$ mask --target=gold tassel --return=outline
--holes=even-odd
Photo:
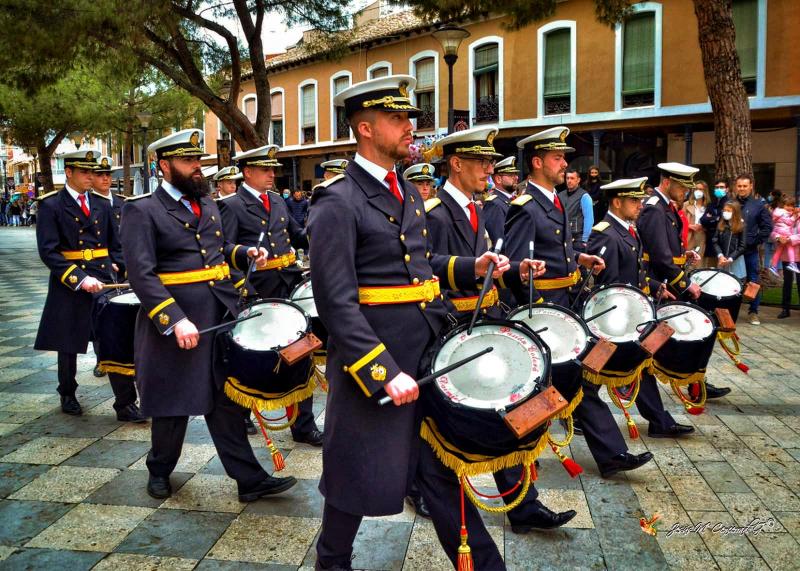
[[[270,452],[274,467],[274,471],[282,471],[285,467],[285,461],[283,456],[279,449],[274,445],[273,441],[269,438],[262,418],[259,411],[254,407],[252,407],[252,412],[254,413],[266,442],[266,445]]]
[[[467,542],[468,536],[466,527],[464,489],[463,475],[460,479],[460,497],[461,519],[460,544],[458,548],[457,567],[457,571],[474,571],[474,564],[470,548]]]

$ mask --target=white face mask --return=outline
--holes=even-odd
[[[699,200],[704,198],[704,194],[703,191],[699,190],[695,190],[694,193],[694,198],[697,200]]]
[[[733,213],[730,211],[724,211],[722,214],[723,219],[727,221],[729,221],[732,219]]]

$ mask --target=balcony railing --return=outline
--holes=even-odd
[[[553,96],[545,97],[544,102],[544,115],[554,115],[569,114],[571,111],[571,103],[569,94],[564,96]]]
[[[283,146],[283,120],[272,120],[272,143],[279,146]]]
[[[304,127],[302,130],[302,144],[312,144],[316,142],[316,129],[313,125],[312,127]]]
[[[336,123],[335,127],[336,129],[336,140],[340,140],[349,139],[350,135],[350,130],[349,123],[343,113],[337,110]]]
[[[622,104],[623,108],[639,107],[654,106],[654,91],[648,91],[644,92],[629,94],[623,94],[622,99]]]
[[[417,118],[417,130],[433,130],[435,127],[435,106],[420,106],[421,114]]]
[[[495,95],[490,96],[478,97],[476,103],[476,109],[474,123],[495,122],[499,120],[499,97]]]

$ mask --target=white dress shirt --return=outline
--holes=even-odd
[[[385,179],[389,171],[365,158],[359,154],[357,152],[354,158],[354,162],[360,166],[380,182],[386,189],[390,188],[388,183]],[[404,196],[403,189],[394,167],[392,169],[398,181],[398,186],[401,196]]]
[[[448,179],[443,186],[443,190],[451,196],[466,214],[468,221],[470,218],[469,206],[473,201],[466,197],[463,192],[454,186]]]

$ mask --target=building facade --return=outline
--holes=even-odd
[[[570,164],[585,173],[589,165],[598,163],[606,177],[655,175],[655,164],[668,159],[697,165],[705,177],[713,176],[714,154],[713,116],[704,81],[696,18],[691,0],[650,1],[633,5],[634,16],[611,28],[596,21],[593,0],[564,0],[550,19],[513,31],[508,29],[508,19],[499,15],[480,21],[459,23],[471,34],[460,46],[454,69],[454,107],[469,124],[496,123],[502,129],[495,143],[504,154],[516,153],[515,141],[537,130],[561,123],[571,128],[576,149]],[[355,144],[342,112],[331,104],[335,94],[355,82],[392,73],[412,74],[419,81],[413,96],[425,113],[415,122],[417,140],[447,132],[448,72],[439,42],[431,35],[435,28],[407,11],[383,16],[374,5],[356,18],[355,29],[345,32],[349,47],[336,62],[314,52],[312,37],[268,61],[273,123],[269,139],[282,147],[280,185],[309,189],[320,180],[320,161],[353,155]],[[798,139],[800,135],[800,51],[795,46],[796,23],[800,21],[800,3],[793,0],[733,0],[737,47],[750,105],[753,130],[753,162],[759,190],[798,191]],[[213,114],[207,112],[204,125],[208,152],[216,153],[216,141],[225,137],[225,129]],[[239,99],[240,108],[254,120],[257,103],[252,80],[245,80]]]

